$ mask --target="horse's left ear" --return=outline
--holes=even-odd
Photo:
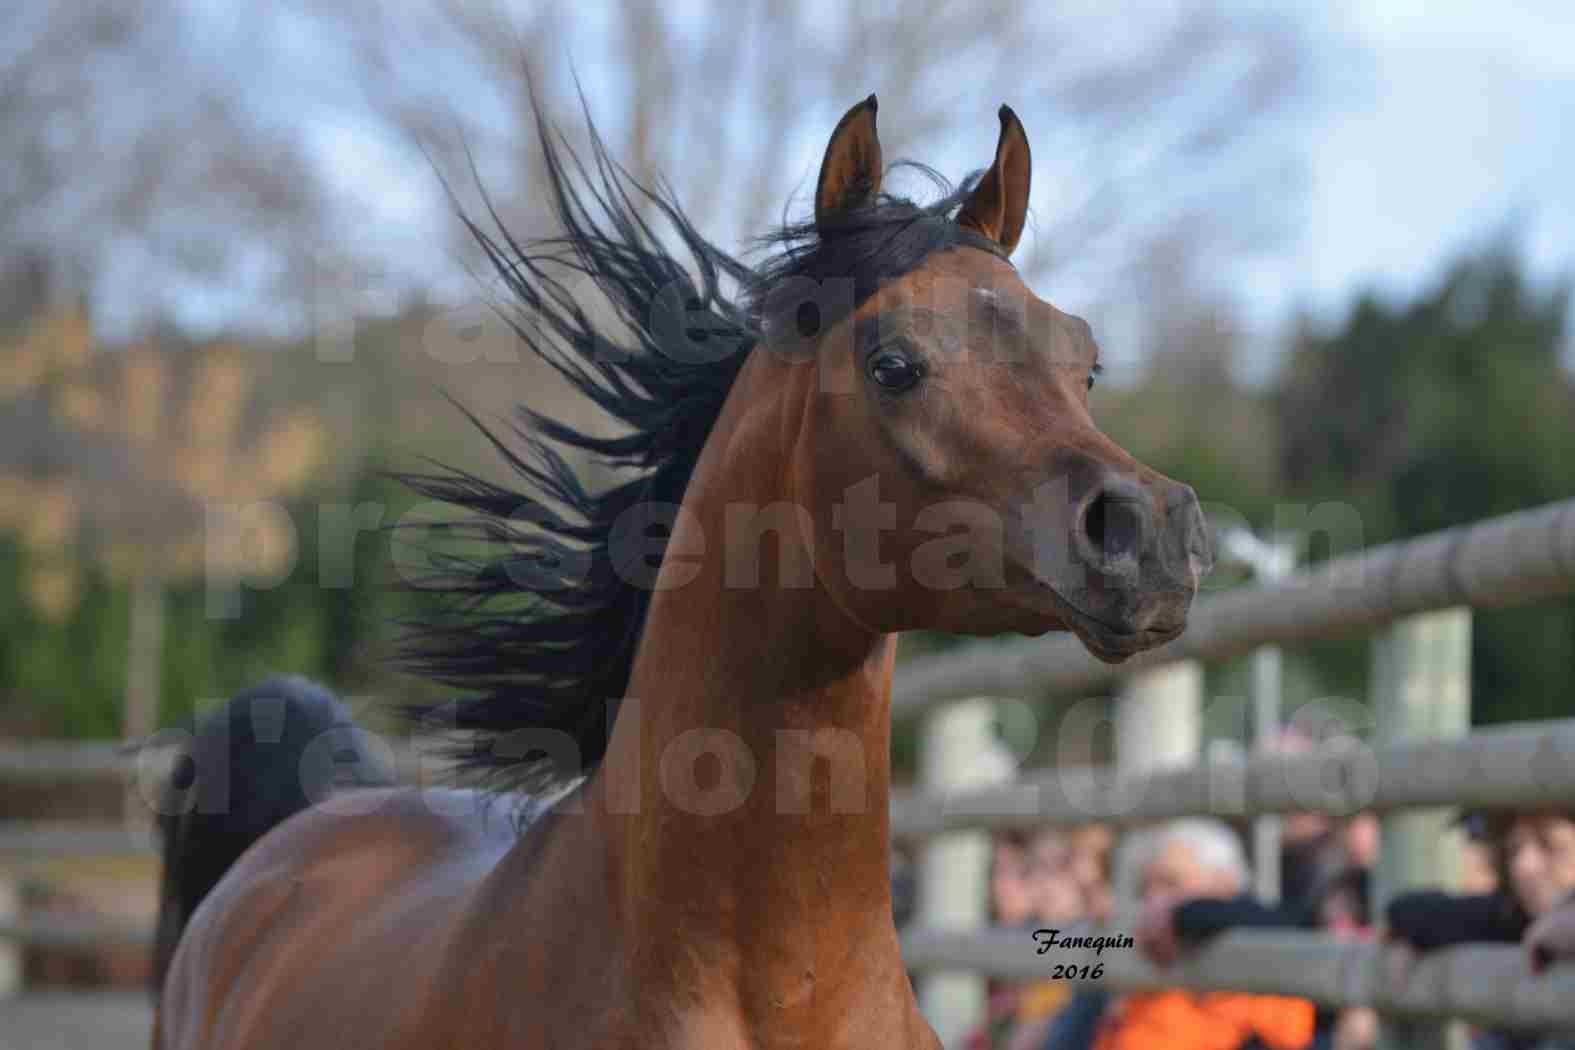
[[[877,99],[872,94],[848,111],[837,125],[827,146],[817,183],[815,209],[817,225],[823,226],[838,213],[869,201],[879,192],[882,175],[882,152],[876,129]]]
[[[1031,156],[1027,137],[1021,123],[1009,106],[1003,105],[999,111],[1001,129],[994,161],[982,177],[958,215],[958,223],[991,238],[1009,255],[1018,243],[1026,218],[1031,176]]]

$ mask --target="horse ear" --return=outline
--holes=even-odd
[[[1009,106],[1003,105],[999,111],[1001,130],[993,163],[982,177],[958,215],[958,223],[993,239],[1009,255],[1018,243],[1025,221],[1031,178],[1031,154],[1026,134],[1021,123]]]
[[[872,93],[868,98],[853,106],[840,120],[829,141],[818,178],[815,200],[816,224],[823,225],[834,214],[873,198],[879,189],[882,175],[882,154],[876,130],[877,100]]]

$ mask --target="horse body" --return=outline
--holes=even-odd
[[[333,805],[304,812],[259,842],[214,891],[183,940],[160,1002],[160,1023],[167,1047],[254,1047],[330,1045],[400,1048],[406,1047],[554,1045],[525,1037],[556,1012],[514,1018],[506,1008],[523,1005],[515,983],[530,980],[533,956],[554,949],[552,916],[529,916],[530,894],[517,894],[503,911],[495,907],[493,883],[515,867],[508,858],[540,838],[531,828],[517,834],[507,819],[482,814],[483,799],[456,792],[396,789],[355,795],[356,813],[336,812]],[[485,926],[509,929],[509,937],[488,939]],[[474,995],[491,997],[486,1010],[476,1010]],[[526,1023],[508,1039],[497,1029]],[[572,886],[558,906],[574,907]]]
[[[829,873],[796,897],[796,910],[771,915],[753,886],[735,885],[723,900],[615,899],[617,876],[586,833],[596,821],[588,811],[553,816],[518,835],[503,821],[478,815],[479,800],[446,795],[436,812],[429,792],[406,789],[358,800],[376,812],[350,816],[316,809],[293,819],[261,842],[216,890],[181,945],[159,1008],[167,1048],[314,1046],[404,1048],[474,1047],[653,1048],[925,1046],[889,919],[873,908],[851,926],[826,913],[833,898]],[[654,940],[643,940],[635,916],[645,916]],[[729,936],[716,931],[718,914],[728,914]]]
[[[747,354],[700,439],[657,563],[603,754],[590,776],[520,830],[476,796],[413,790],[350,793],[292,818],[262,838],[211,891],[189,923],[164,986],[155,1045],[170,1050],[499,1047],[523,1050],[939,1047],[915,1003],[892,922],[888,831],[890,694],[898,631],[926,628],[974,633],[1076,631],[1095,654],[1114,661],[1177,635],[1208,556],[1195,496],[1137,463],[1091,426],[1085,396],[1096,352],[1086,326],[1031,295],[1005,259],[1023,226],[1028,144],[1005,108],[996,159],[953,218],[906,210],[847,251],[857,295],[823,319],[812,353],[782,353],[769,337]],[[842,224],[875,194],[881,174],[873,98],[850,111],[831,139],[816,192],[817,226],[827,242],[867,235]],[[918,232],[928,239],[902,266],[869,272],[869,247]],[[1061,558],[1041,559],[1043,534],[1062,537]],[[453,490],[478,501],[501,502],[468,480]],[[953,343],[944,339],[947,320],[975,318]],[[446,635],[473,662],[474,637]],[[993,520],[991,508],[1028,506],[1009,520]],[[490,732],[509,721],[480,710]],[[993,354],[1003,334],[1014,353]]]

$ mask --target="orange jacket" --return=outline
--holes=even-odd
[[[1102,1021],[1092,1050],[1237,1050],[1254,1035],[1272,1050],[1300,1050],[1313,1040],[1316,1010],[1310,1001],[1285,997],[1223,993],[1203,994],[1172,990],[1130,996],[1112,1005],[1110,1012]]]

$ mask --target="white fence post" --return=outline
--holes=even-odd
[[[24,947],[20,939],[7,937],[0,933],[0,1000],[21,995],[23,983],[23,959]],[[4,870],[0,870],[0,927],[19,927],[22,920],[21,894],[19,881]]]
[[[1470,731],[1470,690],[1471,609],[1458,607],[1411,617],[1396,622],[1374,639],[1371,684],[1380,746],[1391,746],[1419,738],[1460,736]],[[1446,832],[1451,813],[1435,809],[1386,814],[1382,819],[1381,848],[1373,895],[1375,917],[1382,917],[1394,896],[1408,889],[1456,885],[1462,865],[1457,837]],[[1458,1041],[1437,1024],[1401,1024],[1385,1019],[1381,1044],[1386,1047],[1448,1046]]]
[[[996,706],[990,699],[975,698],[942,707],[927,718],[920,739],[920,781],[923,789],[944,799],[947,791],[1002,782],[1012,774],[1013,763],[995,736]],[[921,847],[917,868],[918,881],[917,924],[923,927],[973,931],[988,926],[991,843],[989,833],[965,829],[936,836]],[[960,971],[932,971],[921,975],[917,988],[922,1011],[946,1047],[958,1047],[969,1031],[983,1020],[986,1004],[986,980],[978,974]]]
[[[1247,529],[1228,529],[1220,536],[1220,547],[1223,554],[1251,568],[1258,583],[1266,586],[1280,583],[1294,570],[1299,544],[1297,536],[1283,534],[1261,539]],[[1259,754],[1268,753],[1276,743],[1281,719],[1282,655],[1279,646],[1270,644],[1256,649],[1251,659],[1252,679],[1254,747]],[[1268,903],[1278,902],[1281,894],[1281,822],[1278,815],[1258,816],[1253,822],[1252,856],[1255,892],[1258,899]]]
[[[1133,776],[1164,768],[1186,767],[1197,764],[1201,747],[1203,671],[1199,662],[1187,661],[1168,665],[1134,675],[1124,680],[1117,699],[1115,715],[1115,757],[1122,776]]]
[[[1279,646],[1264,646],[1254,652],[1252,659],[1254,743],[1258,755],[1268,753],[1276,746],[1282,716],[1283,661]],[[1276,903],[1281,899],[1282,881],[1282,823],[1279,815],[1261,815],[1253,820],[1253,874],[1256,897],[1266,903]]]

